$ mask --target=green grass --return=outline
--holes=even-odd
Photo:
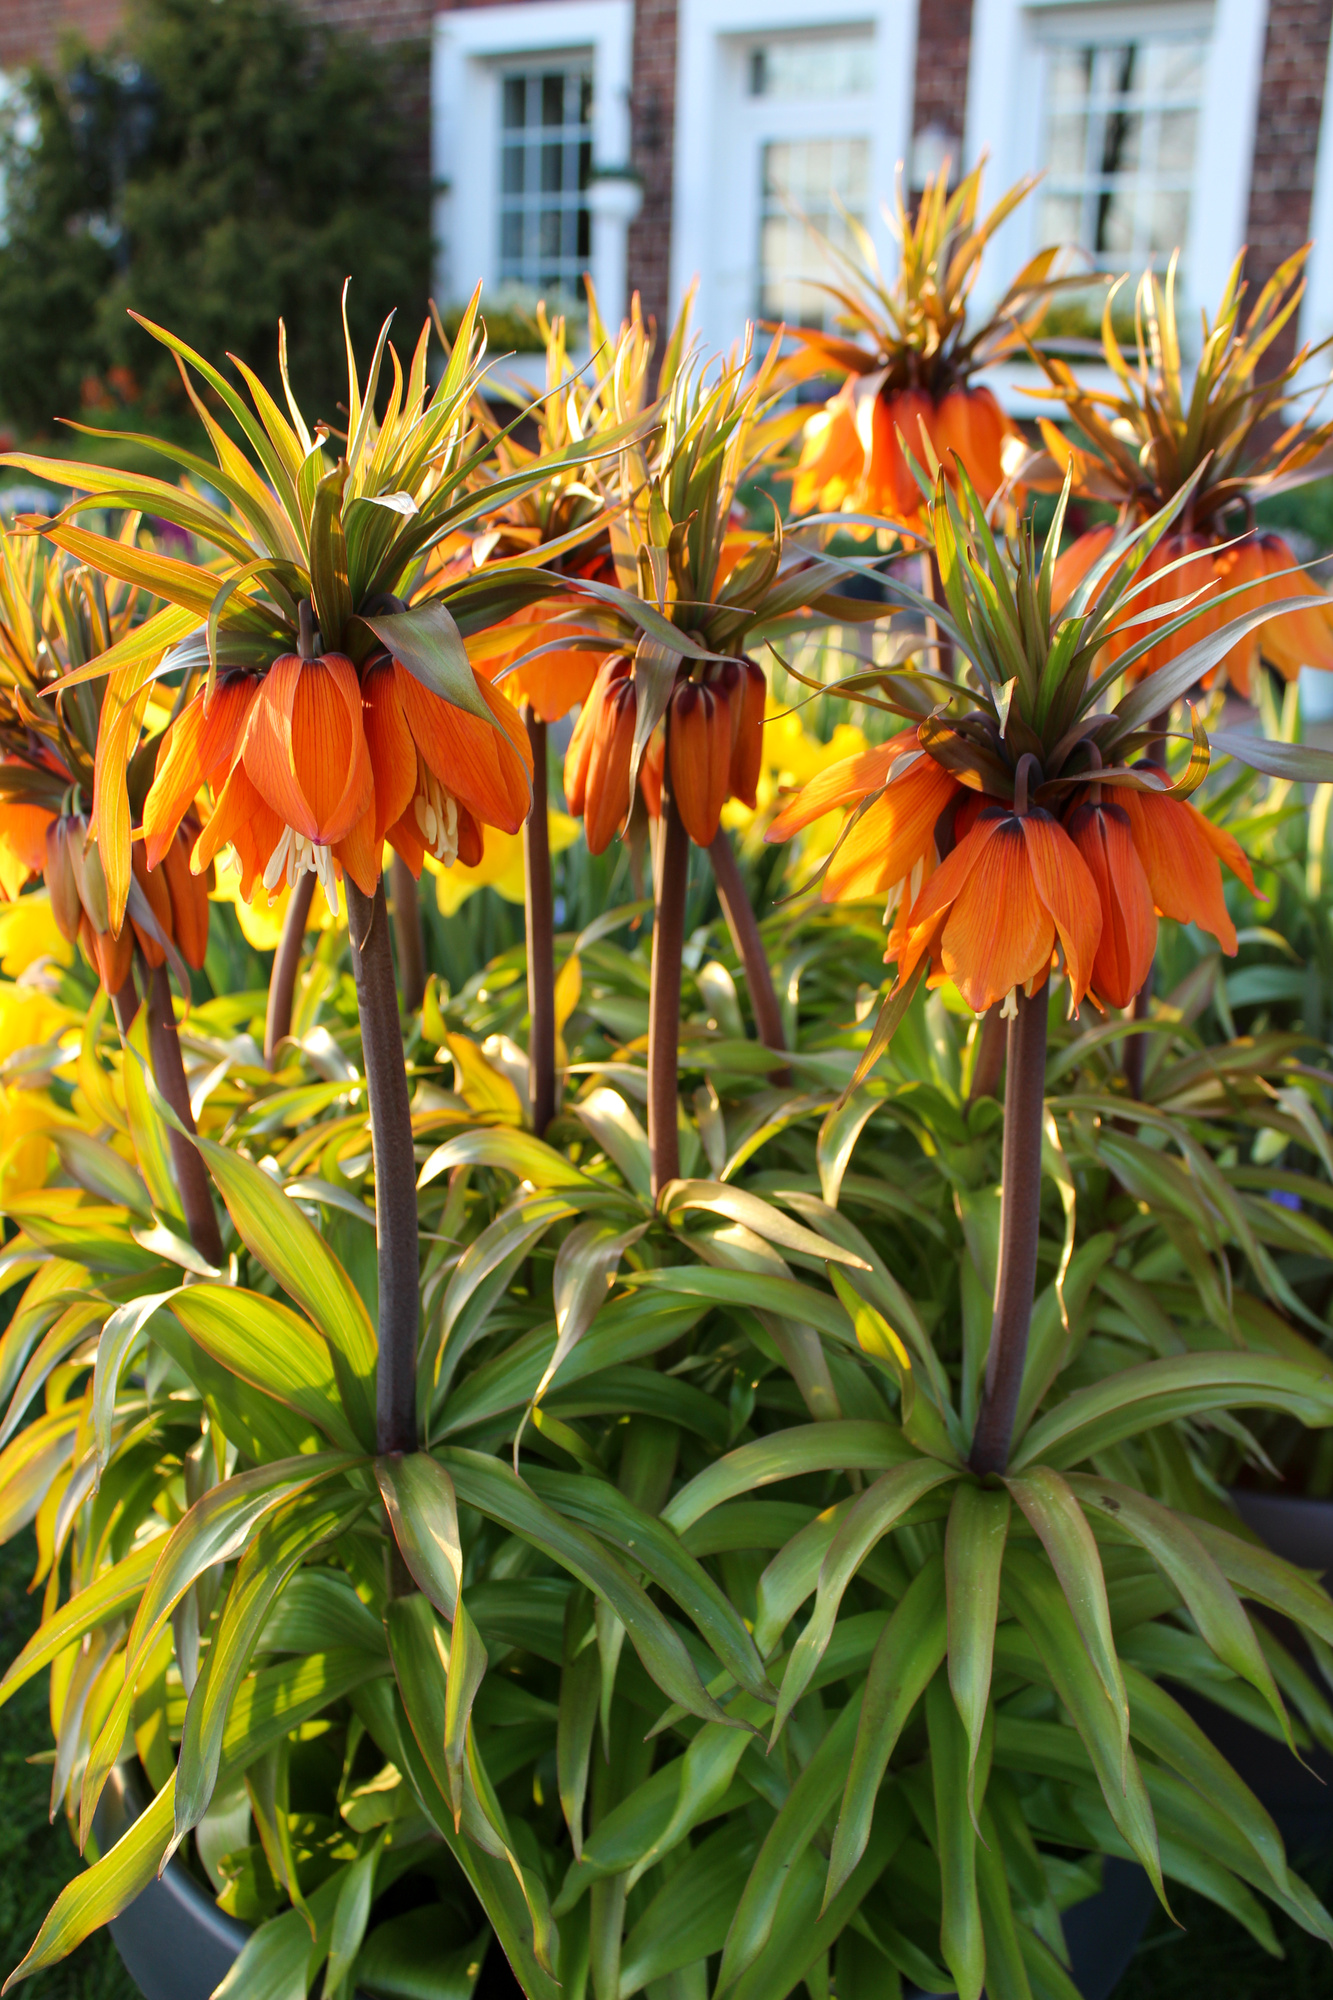
[[[27,1951],[50,1905],[81,1864],[62,1817],[53,1826],[48,1821],[50,1769],[26,1761],[51,1747],[45,1674],[22,1688],[5,1709],[0,1727],[0,1978],[7,1975]],[[33,2000],[135,2000],[136,1992],[107,1933],[99,1933],[63,1963],[18,1989]],[[35,1542],[30,1532],[0,1549],[0,1662],[8,1665],[38,1623],[40,1596],[26,1595],[35,1562]]]

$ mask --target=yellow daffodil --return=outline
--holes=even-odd
[[[493,887],[504,900],[522,905],[525,891],[524,853],[521,834],[507,835],[491,825],[483,827],[483,858],[472,868],[457,862],[448,869],[427,854],[425,867],[435,873],[438,904],[442,915],[453,916],[470,894],[483,887]],[[554,810],[548,814],[550,850],[553,855],[569,847],[579,836],[580,822]]]
[[[0,1199],[7,1200],[36,1191],[45,1186],[56,1159],[50,1136],[52,1106],[45,1090],[0,1086],[0,1194]]]
[[[76,1025],[77,1018],[73,1011],[57,1002],[39,987],[0,981],[0,1063],[6,1062],[21,1050],[40,1047],[54,1040]]]
[[[0,970],[15,979],[43,959],[51,959],[62,965],[71,965],[74,955],[74,944],[63,936],[56,923],[48,893],[43,889],[21,895],[13,902],[0,904]]]

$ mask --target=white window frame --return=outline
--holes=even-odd
[[[1213,22],[1205,69],[1192,200],[1182,327],[1196,328],[1199,307],[1214,312],[1230,268],[1245,241],[1254,138],[1267,17],[1267,0],[1213,0]],[[1115,33],[1154,17],[1168,23],[1186,13],[1166,0],[1129,0],[1129,4],[1106,6],[1099,0],[974,0],[965,154],[970,164],[989,154],[984,195],[992,204],[1016,179],[1041,167],[1040,105],[1033,101],[1041,66],[1031,29],[1034,18],[1054,8],[1067,13],[1082,5]],[[1031,196],[996,234],[975,297],[975,311],[984,314],[1037,246],[1038,194]]]
[[[729,43],[738,39],[847,27],[873,30],[873,79],[868,98],[847,99],[848,105],[868,102],[871,163],[867,220],[886,273],[896,269],[896,248],[880,209],[893,198],[895,171],[910,149],[916,30],[916,0],[679,0],[670,299],[674,316],[693,277],[699,280],[694,324],[709,347],[726,349],[743,331],[719,294],[720,232],[735,226],[738,205],[731,190],[718,184],[720,134],[727,114]],[[750,254],[758,259],[757,231]],[[739,204],[748,217],[750,203]]]
[[[520,4],[464,8],[435,16],[432,49],[432,168],[437,190],[433,211],[435,281],[440,302],[457,303],[467,299],[480,279],[484,298],[499,285],[500,77],[506,65],[590,54],[593,78],[593,174],[628,170],[630,150],[629,106],[633,33],[633,0],[520,0]],[[603,316],[614,326],[625,310],[625,242],[628,220],[624,205],[592,201],[592,245],[589,263]]]

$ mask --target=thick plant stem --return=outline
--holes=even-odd
[[[1048,980],[1029,998],[1019,990],[1016,1015],[1009,1026],[1003,1146],[999,1269],[983,1396],[972,1444],[971,1468],[979,1474],[1002,1473],[1006,1469],[1022,1381],[1035,1288],[1041,1184],[1041,1156],[1047,1034]]]
[[[300,876],[291,892],[288,908],[271,973],[265,1024],[264,1056],[267,1067],[274,1068],[278,1044],[290,1034],[295,983],[299,969],[306,927],[316,882],[315,873],[307,871]]]
[[[149,1046],[155,1082],[180,1123],[192,1134],[195,1127],[180,1048],[168,971],[165,962],[153,970],[147,1005]],[[215,1269],[223,1264],[224,1252],[208,1176],[199,1149],[181,1134],[169,1127],[169,1141],[176,1181],[190,1239],[196,1251]]]
[[[1124,1046],[1123,1071],[1129,1095],[1137,1100],[1142,1098],[1148,1046],[1148,1036],[1141,1032],[1127,1037]],[[1170,712],[1166,711],[1155,716],[1149,725],[1150,741],[1143,760],[1165,771],[1166,766],[1165,744],[1161,739],[1169,726]],[[1142,985],[1135,997],[1130,1017],[1135,1024],[1150,1019],[1155,973],[1155,958]]]
[[[404,1007],[410,1013],[418,1011],[424,998],[426,983],[423,934],[417,883],[404,859],[395,853],[391,862],[390,878],[394,935],[397,951],[398,982]]]
[[[677,1076],[682,958],[690,841],[669,783],[669,759],[664,768],[661,841],[651,965],[648,1062],[648,1127],[653,1197],[657,1197],[668,1182],[679,1177],[679,1156]]]
[[[983,1098],[995,1095],[1005,1060],[1006,1030],[998,1002],[987,1010],[981,1025],[978,1049],[967,1101],[969,1105]]]
[[[525,871],[525,914],[529,1011],[529,1092],[534,1131],[541,1137],[555,1115],[555,1082],[554,923],[548,809],[547,726],[527,704],[523,711],[532,751],[534,771],[532,808],[523,827]]]
[[[720,827],[709,849],[718,895],[733,945],[742,961],[759,1038],[767,1048],[784,1052],[786,1048],[780,1009],[758,923],[726,829]],[[790,1072],[784,1069],[770,1073],[770,1081],[779,1085],[790,1081]]]
[[[415,1164],[408,1091],[384,886],[381,881],[372,900],[347,877],[345,881],[354,972],[369,1101],[375,1179],[378,1276],[377,1448],[380,1454],[416,1451],[416,1369],[419,1311],[419,1247]]]
[[[122,986],[111,998],[112,1009],[120,1034],[127,1037],[140,1005],[132,969]]]

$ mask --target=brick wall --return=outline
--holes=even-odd
[[[33,63],[48,64],[55,58],[60,40],[67,34],[75,34],[96,45],[107,38],[118,23],[123,10],[121,0],[0,0],[0,70],[15,71]]]
[[[632,162],[644,179],[644,204],[628,235],[628,287],[640,291],[645,315],[655,317],[659,330],[659,352],[668,324],[677,53],[677,0],[636,0],[631,103]]]
[[[1322,115],[1333,0],[1269,0],[1247,224],[1247,276],[1255,290],[1308,238],[1318,139]],[[1268,357],[1278,367],[1295,349],[1295,322]]]
[[[913,123],[913,135],[932,127],[948,136],[955,170],[960,166],[965,121],[973,0],[923,0],[918,10]]]

